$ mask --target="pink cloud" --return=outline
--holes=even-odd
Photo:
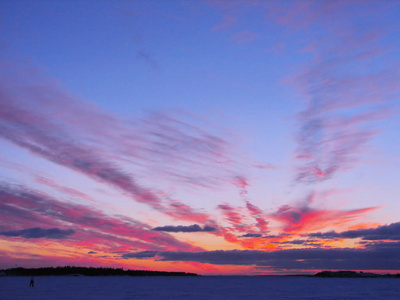
[[[98,151],[94,148],[78,143],[64,130],[63,126],[52,121],[55,120],[54,115],[50,115],[52,120],[42,111],[28,110],[18,100],[11,95],[7,95],[0,100],[0,122],[1,136],[19,146],[28,150],[57,164],[64,166],[82,173],[97,180],[102,181],[115,186],[133,195],[137,201],[147,203],[155,208],[159,208],[161,204],[161,200],[155,195],[136,184],[132,177],[121,170],[114,164],[103,159],[97,155]],[[32,94],[31,97],[40,98],[39,103],[44,98],[42,105],[46,104],[48,94],[42,91],[38,94]],[[15,92],[12,89],[10,93]]]
[[[307,51],[313,56],[289,81],[307,102],[307,106],[299,116],[297,141],[298,145],[295,155],[297,161],[296,178],[297,182],[316,183],[326,180],[344,171],[354,167],[365,150],[368,143],[380,130],[365,126],[373,121],[388,119],[397,114],[399,109],[393,104],[388,108],[390,101],[397,98],[400,85],[398,80],[400,72],[398,65],[388,65],[391,55],[397,52],[394,26],[387,23],[386,17],[392,13],[394,4],[384,3],[337,1],[316,1],[292,2],[271,3],[267,6],[269,10],[267,16],[290,29],[290,39],[300,38],[307,44],[298,49],[302,52]],[[312,40],[304,36],[305,29],[312,33]]]
[[[270,18],[278,22],[279,24],[287,26],[295,30],[304,30],[314,26],[319,26],[331,31],[336,30],[340,27],[349,28],[356,17],[367,18],[388,8],[388,4],[375,3],[367,1],[350,1],[340,0],[338,1],[301,1],[269,2],[266,6],[267,10],[266,17]]]
[[[338,15],[334,18],[325,18],[332,8],[332,3],[308,3],[304,7],[310,27],[325,24],[327,34],[308,48],[315,56],[290,81],[307,101],[307,106],[298,116],[299,131],[297,137],[298,146],[295,155],[298,162],[296,178],[297,182],[315,183],[326,180],[339,173],[354,167],[365,150],[367,145],[379,131],[371,126],[372,121],[384,120],[398,114],[398,108],[392,103],[389,107],[389,102],[397,97],[399,86],[398,79],[400,70],[398,66],[387,66],[386,59],[394,49],[386,46],[384,39],[391,34],[391,27],[377,28],[372,20],[381,16],[372,14],[372,5],[359,7],[354,18],[349,19],[344,23],[340,22],[348,15],[354,12],[352,3],[338,1],[333,6],[332,16]],[[297,22],[293,15],[287,23]],[[294,14],[300,16],[295,9]],[[374,68],[368,67],[373,64]]]
[[[134,247],[146,250],[151,249],[168,249],[196,251],[202,249],[177,240],[167,233],[158,232],[154,232],[150,226],[126,217],[123,219],[104,214],[103,212],[81,205],[70,203],[60,202],[45,195],[36,193],[22,188],[12,188],[5,186],[1,186],[0,197],[1,217],[4,222],[1,227],[1,231],[19,230],[28,228],[37,227],[53,228],[58,226],[67,227],[75,230],[76,234],[62,243],[94,247],[110,244],[109,251],[115,246],[122,247],[126,249]]]
[[[172,217],[195,221],[210,221],[210,217],[176,200],[170,201],[164,197],[162,191],[144,186],[138,182],[138,176],[159,176],[185,184],[208,188],[219,186],[231,175],[235,167],[228,141],[196,125],[202,121],[187,117],[180,119],[171,114],[163,113],[153,113],[144,118],[127,122],[101,112],[96,108],[85,102],[70,96],[55,84],[46,78],[33,79],[29,76],[13,74],[18,84],[6,80],[1,87],[5,95],[0,101],[0,136],[20,147],[61,166],[77,171],[99,182],[115,187],[129,194],[135,200]],[[52,181],[39,179],[40,183],[50,186],[64,193],[74,196],[88,198],[83,193],[64,187]],[[116,163],[121,162],[141,171],[135,177]]]
[[[287,234],[298,234],[323,229],[332,226],[343,226],[351,222],[354,222],[367,214],[380,208],[381,207],[372,207],[350,210],[328,210],[313,208],[311,205],[314,200],[314,194],[311,194],[302,202],[295,205],[284,205],[278,208],[278,210],[270,215],[271,218],[283,224],[283,231]]]
[[[238,208],[235,208],[228,204],[221,204],[217,206],[217,207],[225,217],[226,220],[233,226],[233,230],[235,231],[242,232],[246,232],[248,229],[246,225],[245,219],[245,215],[240,212]]]
[[[236,176],[233,181],[233,184],[238,187],[238,188],[242,190],[246,190],[249,185],[249,183],[248,183],[246,178],[242,176]]]
[[[166,209],[166,213],[171,216],[178,220],[194,221],[195,222],[207,224],[211,224],[215,223],[211,220],[211,216],[207,214],[200,212],[196,211],[188,205],[183,203],[179,201],[172,201]]]
[[[145,161],[149,172],[153,172],[170,180],[173,179],[183,184],[187,184],[201,187],[212,188],[220,185],[232,173],[235,166],[235,155],[231,142],[204,129],[211,127],[209,124],[190,115],[182,114],[179,116],[172,113],[167,113],[157,112],[146,115],[146,117],[135,122],[135,129],[140,139],[140,143],[138,148],[135,142],[123,146],[121,153],[131,159],[136,156]],[[138,138],[133,138],[129,141],[136,141]],[[199,127],[198,123],[203,124],[203,128]],[[211,130],[219,130],[215,128]]]
[[[96,200],[87,194],[72,188],[62,186],[54,181],[44,177],[40,176],[36,176],[36,182],[40,184],[48,186],[53,188],[60,192],[73,197],[92,201]]]
[[[224,22],[220,24],[213,27],[212,30],[215,31],[225,29],[232,26],[236,21],[234,17],[228,15],[224,17]]]
[[[265,170],[275,170],[279,168],[275,165],[270,163],[266,163],[264,164],[257,164],[253,165],[253,167],[258,169]]]
[[[238,43],[239,44],[243,44],[248,43],[260,37],[260,35],[248,30],[243,30],[231,36],[231,39]]]
[[[364,131],[355,129],[349,126],[342,125],[333,129],[329,129],[325,126],[310,122],[316,121],[312,120],[306,122],[302,133],[299,140],[299,147],[297,151],[297,158],[301,165],[297,167],[297,175],[296,180],[299,182],[313,183],[326,180],[330,178],[340,171],[345,171],[354,166],[363,150],[363,148],[372,137],[376,135],[374,132],[365,130]]]
[[[248,201],[246,201],[246,206],[250,214],[256,221],[256,226],[259,230],[262,233],[267,232],[269,222],[264,219],[266,219],[265,215],[261,209],[252,204]]]

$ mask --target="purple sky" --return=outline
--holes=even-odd
[[[205,274],[244,274],[309,272],[321,269],[400,270],[399,226],[400,130],[400,1],[17,1],[0,2],[0,267],[55,265],[122,266],[128,268],[189,271]]]

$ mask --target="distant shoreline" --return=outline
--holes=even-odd
[[[32,268],[24,268],[20,267],[0,270],[0,275],[5,276],[78,276],[145,276],[200,276],[194,273],[178,272],[157,271],[137,270],[125,270],[121,268],[108,268],[80,267],[66,266],[64,267],[54,267]]]
[[[367,272],[343,271],[323,271],[321,272],[316,273],[318,274],[313,275],[314,277],[333,278],[400,278],[400,274],[380,274]]]
[[[137,270],[125,270],[121,268],[85,267],[63,266],[65,267],[53,267],[31,268],[23,268],[21,267],[5,269],[0,270],[0,276],[73,276],[77,277],[84,276],[176,276],[185,277],[202,276],[196,273],[178,272],[159,271]],[[366,272],[346,271],[323,271],[315,274],[299,274],[277,275],[210,275],[210,277],[235,277],[240,276],[253,277],[304,277],[337,278],[400,278],[400,274],[382,274]]]

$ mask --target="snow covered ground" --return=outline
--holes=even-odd
[[[85,300],[94,299],[98,300],[107,299],[136,299],[140,300],[155,299],[202,299],[206,300],[215,299],[272,299],[276,300],[283,299],[383,299],[388,300],[400,299],[400,279],[374,278],[318,278],[296,277],[69,277],[65,276],[61,277],[52,276],[40,277],[35,277],[35,284],[34,288],[29,287],[30,277],[8,277],[2,276],[0,280],[0,300],[38,299],[43,300],[52,299]]]

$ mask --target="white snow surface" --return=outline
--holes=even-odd
[[[29,287],[30,277],[17,277],[1,276],[0,281],[0,300],[38,299],[42,300],[53,299],[77,300],[82,299],[88,300],[117,299],[136,299],[140,300],[155,299],[195,299],[202,299],[206,300],[215,299],[272,299],[276,300],[283,299],[382,299],[388,300],[400,299],[400,279],[392,278],[327,278],[293,277],[245,277],[240,276],[224,277],[130,277],[126,276],[98,277],[48,276],[35,277],[35,284],[33,288]]]

